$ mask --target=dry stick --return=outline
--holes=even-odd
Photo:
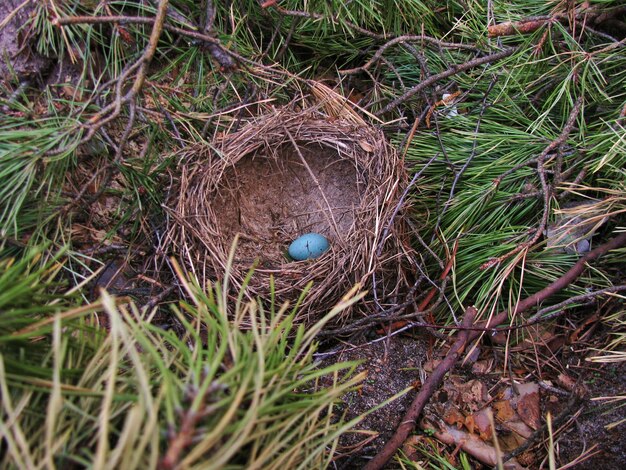
[[[513,22],[510,21],[494,25],[488,26],[488,37],[493,37],[508,36],[520,34],[528,34],[533,32],[545,25],[559,21],[580,23],[581,18],[584,20],[583,29],[609,39],[616,40],[610,36],[599,32],[586,25],[589,20],[594,24],[599,24],[605,21],[609,15],[613,16],[623,13],[626,9],[616,9],[611,12],[605,11],[604,8],[597,8],[592,7],[585,9],[581,9],[573,19],[568,13],[558,13],[551,16],[542,16],[532,17]]]
[[[530,327],[535,324],[554,319],[565,314],[568,311],[564,308],[576,302],[579,306],[590,305],[594,298],[604,295],[626,291],[626,285],[618,285],[573,297],[560,303],[540,310],[527,321],[518,325],[498,327],[473,326],[467,327],[459,325],[441,325],[433,323],[411,320],[433,311],[433,306],[423,311],[417,309],[413,313],[402,315],[380,315],[370,316],[358,321],[358,325],[334,330],[328,330],[321,333],[317,337],[335,337],[340,334],[352,333],[385,320],[398,320],[397,323],[405,323],[400,329],[393,330],[392,335],[414,328],[427,328],[431,332],[440,330],[451,331],[451,330],[495,333],[500,332],[508,332]],[[404,309],[413,303],[412,301],[400,304],[385,312],[396,312]],[[447,341],[448,337],[443,336],[439,338]],[[327,353],[320,353],[316,356],[323,356]],[[492,342],[498,342],[496,338],[492,338]]]
[[[566,312],[565,307],[585,301],[590,301],[598,296],[626,291],[626,285],[617,285],[575,296],[557,304],[544,308],[538,311],[530,318],[522,324],[515,327],[516,329],[528,327],[534,324],[558,317],[562,315]]]
[[[554,22],[563,17],[563,15],[556,15],[553,17],[544,17],[530,18],[515,22],[506,22],[494,25],[488,26],[488,37],[494,37],[507,36],[519,34],[527,34],[535,31],[545,25]]]
[[[155,19],[148,19],[148,23],[154,23],[146,49],[140,58],[123,72],[121,76],[116,79],[116,96],[113,102],[106,106],[89,119],[87,135],[81,139],[80,144],[86,143],[94,136],[96,132],[109,122],[117,118],[120,114],[122,105],[134,100],[143,86],[149,66],[155,54],[160,36],[164,28],[164,24],[167,14],[167,7],[170,0],[160,0]],[[59,25],[86,22],[98,22],[96,17],[72,17],[68,18],[56,18],[50,22],[54,25]],[[122,88],[126,80],[137,68],[138,70],[131,88],[126,94],[122,96]],[[67,150],[67,146],[51,152],[53,154],[58,154]]]
[[[371,59],[367,63],[362,66],[350,69],[340,70],[339,73],[346,75],[354,74],[363,71],[367,70],[382,57],[383,53],[389,48],[395,45],[407,42],[424,42],[436,45],[441,48],[456,49],[463,49],[478,52],[480,51],[474,46],[458,43],[452,43],[441,41],[431,37],[423,35],[406,35],[397,37],[389,41],[380,47]]]
[[[192,30],[175,27],[167,24],[163,24],[162,29],[203,42],[209,43],[209,51],[218,62],[226,69],[231,69],[229,60],[227,66],[224,65],[224,57],[227,55],[243,64],[260,69],[272,74],[276,74],[288,77],[295,80],[302,80],[302,78],[285,70],[279,70],[271,66],[267,66],[243,56],[224,47],[219,40],[206,34],[197,32],[195,27],[189,26]],[[92,24],[116,22],[125,23],[151,24],[155,22],[154,18],[126,16],[101,16],[97,17],[89,16],[76,16],[72,17],[55,18],[51,23],[61,25],[88,23]],[[81,143],[88,141],[93,135],[92,133],[91,136],[84,138]],[[140,58],[136,65],[140,64],[142,60]],[[119,82],[120,78],[113,80]]]
[[[435,369],[422,386],[420,391],[411,404],[401,423],[396,430],[394,434],[380,451],[364,468],[364,470],[373,470],[382,468],[404,442],[413,429],[422,410],[432,395],[436,390],[442,381],[445,375],[455,364],[468,343],[471,332],[467,331],[461,331],[458,335],[457,339],[450,349],[446,356]],[[467,307],[462,325],[465,326],[471,326],[477,313],[476,307]]]
[[[80,16],[60,17],[52,20],[51,24],[60,26],[82,24],[105,24],[109,23],[130,24],[142,24],[149,25],[155,23],[156,18],[137,16],[112,15],[110,16]],[[195,26],[189,25],[184,25],[192,30],[177,27],[167,24],[163,24],[163,30],[171,32],[195,39],[219,45],[221,41],[211,36],[195,31]]]
[[[430,165],[437,157],[440,153],[436,153],[424,166],[422,169],[415,174],[405,189],[388,222],[383,232],[383,234],[379,242],[376,254],[377,256],[381,255],[384,243],[393,225],[395,219],[400,210],[404,206],[404,202],[409,194],[410,190],[417,180],[422,174]]]
[[[63,207],[62,211],[67,212],[81,202],[92,202],[97,201],[106,189],[113,175],[113,168],[122,160],[123,150],[132,131],[136,116],[135,111],[136,106],[134,101],[129,102],[129,118],[117,149],[113,161],[99,168],[83,186],[72,200]],[[86,193],[91,186],[103,172],[104,176],[99,189],[94,193],[85,198]]]
[[[433,307],[420,309],[421,304],[413,313],[401,315],[396,314],[414,303],[413,300],[399,304],[381,314],[370,316],[352,323],[350,327],[346,327],[333,330],[326,330],[320,333],[317,337],[333,337],[362,330],[383,321],[396,320],[398,324],[402,323],[404,326],[397,330],[393,330],[393,335],[411,328],[426,328],[433,331],[440,330],[452,331],[450,330],[498,333],[496,332],[507,332],[527,328],[535,324],[554,319],[565,314],[568,311],[564,308],[575,303],[579,305],[589,305],[596,297],[626,291],[626,285],[618,285],[591,292],[570,298],[560,303],[539,310],[530,319],[519,325],[496,327],[475,326],[465,327],[458,325],[443,325],[420,321],[411,321],[433,311]],[[445,278],[441,289],[445,291]],[[327,353],[320,353],[316,356],[323,356]],[[449,339],[445,336],[440,339]]]
[[[391,439],[387,442],[383,448],[365,468],[365,470],[380,469],[391,458],[407,437],[427,401],[433,393],[447,371],[452,368],[467,344],[480,336],[481,331],[468,331],[477,311],[472,306],[466,310],[465,317],[460,329],[466,328],[459,332],[459,336],[444,359],[424,383],[420,392],[415,398],[403,420]],[[584,256],[561,277],[542,290],[521,301],[515,306],[513,314],[521,312],[542,302],[570,284],[581,275],[589,262],[598,258],[609,251],[626,245],[626,233],[622,233],[611,240],[588,253]],[[504,310],[486,321],[479,323],[477,327],[487,329],[505,321],[509,315],[509,310]]]
[[[603,255],[609,251],[626,245],[626,232],[620,234],[606,243],[596,248],[585,255],[561,277],[540,291],[518,302],[513,310],[512,315],[525,311],[529,308],[539,304],[569,285],[582,274],[586,267],[588,262],[596,259]],[[504,310],[478,326],[482,328],[489,328],[506,321],[509,315],[509,310]],[[476,332],[471,339],[473,339],[480,333]]]
[[[376,113],[379,116],[390,111],[416,94],[438,81],[459,73],[481,65],[508,57],[518,50],[517,46],[496,53],[474,59],[459,65],[455,65],[444,71],[438,74],[433,75],[423,81],[386,105],[383,109]]]
[[[544,163],[548,154],[562,145],[567,139],[573,129],[583,104],[584,99],[581,95],[576,101],[568,117],[568,119],[560,135],[548,145],[536,159],[537,169],[542,187],[544,203],[542,218],[539,225],[531,239],[518,245],[512,250],[499,257],[490,260],[482,264],[480,269],[487,269],[507,259],[516,254],[533,246],[539,239],[544,231],[548,221],[550,205],[551,191],[546,178]],[[504,176],[510,173],[511,169],[496,179],[494,183],[497,187]]]

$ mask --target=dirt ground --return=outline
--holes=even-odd
[[[415,389],[425,377],[424,368],[428,361],[437,357],[430,338],[425,335],[411,336],[397,336],[390,338],[372,336],[369,340],[356,345],[343,345],[335,352],[324,357],[322,362],[326,364],[347,360],[363,360],[358,370],[368,372],[368,376],[361,388],[345,397],[343,406],[349,420],[369,410],[403,390],[414,386],[407,394],[367,416],[355,431],[344,436],[341,441],[341,450],[345,456],[337,461],[337,468],[360,468],[378,451],[394,432],[415,394]],[[594,397],[623,396],[626,392],[626,365],[622,363],[604,364],[592,363],[585,360],[591,344],[569,344],[565,341],[556,351],[552,351],[551,366],[554,370],[564,370],[587,387],[589,399],[573,411],[579,413],[557,434],[555,445],[557,465],[580,470],[618,469],[626,467],[626,421],[607,429],[608,425],[626,420],[626,408],[603,401],[591,401]],[[51,59],[43,57],[35,51],[34,44],[22,43],[20,27],[36,6],[32,3],[22,5],[22,0],[3,0],[0,4],[0,20],[15,11],[14,15],[0,31],[0,74],[13,76],[21,81],[44,75],[51,67]],[[344,179],[355,180],[355,170],[348,165],[340,171],[327,172],[326,166],[314,169],[320,177],[328,175],[328,186],[340,188]],[[542,417],[547,410],[557,414],[566,406],[565,396],[542,390]],[[122,290],[127,288],[127,282],[116,277],[123,269],[114,264],[105,287]],[[492,389],[494,377],[478,374],[470,369],[458,369],[454,372],[470,379],[482,380]],[[340,207],[360,198],[357,183],[335,203]],[[325,220],[321,216],[315,220],[304,220],[297,231],[312,227],[324,233]],[[241,223],[258,215],[258,202],[254,193],[249,193],[250,202],[247,206],[257,208],[257,212],[242,213],[237,220]],[[289,181],[295,183],[287,191],[297,193],[302,190],[300,178],[296,176]],[[547,468],[546,460],[540,457],[528,468]],[[258,163],[250,162],[252,174],[259,174]],[[298,211],[298,207],[278,206],[280,210]],[[599,329],[595,334],[596,340],[609,332]],[[482,354],[486,356],[499,354],[486,349]],[[504,371],[491,370],[491,374],[507,375]],[[349,224],[349,219],[340,218],[340,225]],[[244,185],[255,183],[244,178],[240,183]],[[267,185],[276,184],[270,179],[264,179]],[[540,441],[540,450],[545,450],[545,442]],[[472,461],[475,468],[482,468],[476,461]],[[246,210],[246,204],[240,206],[240,210]],[[266,211],[263,216],[271,215],[271,211]]]
[[[626,419],[626,411],[615,404],[592,400],[597,397],[622,396],[626,389],[625,368],[623,364],[602,364],[585,361],[588,348],[577,348],[573,345],[564,345],[555,353],[553,366],[555,371],[564,369],[583,386],[587,398],[568,409],[570,401],[569,393],[559,381],[556,372],[544,372],[542,384],[552,385],[552,389],[539,387],[538,416],[543,425],[548,411],[556,418],[566,408],[567,418],[555,428],[555,449],[557,468],[592,469],[605,469],[622,468],[626,463],[626,422],[608,429],[608,425]],[[367,378],[361,388],[345,397],[342,410],[346,411],[348,420],[367,411],[408,387],[414,387],[407,394],[367,416],[357,427],[355,431],[344,436],[340,446],[346,457],[338,459],[337,467],[341,469],[360,469],[379,451],[395,430],[415,395],[420,383],[444,352],[433,347],[434,342],[425,333],[414,336],[377,337],[356,345],[343,345],[332,354],[324,357],[324,365],[344,360],[364,361],[357,370],[367,372]],[[444,402],[452,399],[450,391],[466,385],[476,388],[474,384],[480,384],[486,394],[484,403],[473,402],[477,397],[464,398],[470,408],[486,407],[501,398],[510,383],[507,372],[501,368],[502,352],[485,347],[472,364],[455,368],[431,400],[425,411],[430,418],[447,420]],[[547,437],[545,436],[518,459],[525,469],[547,468]],[[455,454],[459,451],[453,446],[441,446],[442,452],[451,463],[461,468]],[[516,383],[536,383],[533,370],[526,374],[516,375]],[[504,446],[507,439],[506,422],[497,426],[497,433]],[[429,433],[417,429],[413,440],[430,439]],[[491,468],[471,458],[473,468]],[[606,332],[598,330],[593,339],[600,339]],[[402,468],[398,463],[390,463],[386,468]],[[514,364],[524,363],[524,359],[519,357],[512,360]]]
[[[0,4],[0,22],[14,12],[12,17],[3,28],[0,28],[0,77],[14,76],[21,81],[29,79],[46,72],[52,62],[51,58],[46,58],[36,52],[33,42],[24,41],[25,34],[22,28],[29,16],[36,7],[34,2],[27,4],[21,0],[3,0]]]
[[[618,405],[609,403],[605,401],[590,401],[583,409],[581,414],[575,421],[562,435],[558,442],[559,463],[563,465],[576,459],[585,452],[594,453],[589,459],[577,464],[573,468],[581,470],[617,469],[626,467],[626,410]],[[584,382],[587,387],[592,398],[599,397],[623,396],[626,391],[626,368],[624,363],[608,364],[604,365],[593,363],[587,363],[582,365],[586,370],[585,374],[588,378]],[[607,430],[606,426],[622,421],[618,425]]]
[[[347,413],[346,419],[351,419],[370,410],[399,392],[414,385],[427,358],[427,341],[423,338],[399,337],[380,338],[361,344],[342,347],[337,353],[326,357],[322,363],[329,364],[341,361],[363,361],[356,371],[367,371],[367,376],[360,390],[352,392],[344,399],[344,409]],[[346,434],[341,441],[341,447],[348,453],[355,452],[339,462],[339,468],[361,468],[384,444],[392,436],[416,392],[410,390],[407,394],[367,416],[353,433]]]
[[[336,152],[325,147],[308,145],[299,149],[308,167],[301,162],[299,155],[289,148],[281,149],[286,155],[280,159],[262,155],[245,158],[237,163],[233,169],[228,169],[222,179],[223,185],[215,202],[215,210],[218,225],[224,229],[226,239],[231,243],[238,232],[241,237],[238,247],[238,256],[245,262],[251,264],[259,257],[265,266],[277,267],[286,262],[285,255],[289,243],[302,234],[312,232],[319,233],[327,237],[332,244],[342,237],[336,230],[346,234],[353,223],[354,207],[360,204],[364,185],[359,180],[357,170],[353,162],[339,159]]]

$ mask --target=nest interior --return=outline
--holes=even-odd
[[[326,313],[356,282],[369,289],[395,290],[403,276],[402,261],[408,254],[401,232],[402,218],[398,211],[400,197],[407,181],[403,165],[380,131],[363,123],[332,118],[317,109],[303,110],[282,109],[250,120],[237,131],[223,134],[210,145],[196,145],[185,149],[180,156],[178,172],[168,205],[171,215],[170,238],[189,269],[203,282],[223,279],[227,268],[235,291],[242,288],[251,266],[255,265],[254,274],[245,287],[249,297],[269,295],[271,284],[276,301],[295,300],[309,283],[313,283],[300,309],[304,318],[317,313]],[[312,231],[328,237],[331,248],[318,259],[296,262],[287,257],[288,246],[298,236]],[[237,236],[237,245],[232,265],[228,268],[229,251]],[[374,286],[376,273],[379,279],[394,280]]]
[[[221,184],[214,201],[215,222],[223,229],[225,240],[232,242],[239,235],[237,259],[249,265],[257,261],[261,268],[276,268],[289,261],[286,254],[289,243],[301,235],[312,232],[323,234],[334,249],[345,243],[343,235],[349,232],[354,223],[355,208],[360,205],[366,185],[358,171],[355,161],[341,158],[336,150],[317,144],[298,144],[298,149],[285,145],[276,150],[262,151],[246,156],[225,171]]]

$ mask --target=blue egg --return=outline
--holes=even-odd
[[[323,236],[316,233],[308,233],[299,237],[290,244],[288,251],[290,257],[297,261],[316,258],[320,256],[329,249],[329,241]]]

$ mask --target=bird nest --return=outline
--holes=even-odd
[[[332,117],[318,109],[294,110],[284,108],[249,120],[236,131],[222,134],[209,145],[199,144],[186,148],[179,156],[179,167],[168,205],[171,214],[170,239],[174,241],[179,257],[203,283],[223,279],[227,272],[234,293],[243,289],[249,297],[272,297],[280,303],[297,300],[308,284],[313,283],[300,307],[297,320],[316,318],[325,313],[357,283],[370,291],[377,290],[376,298],[396,289],[403,278],[402,259],[408,254],[401,241],[402,218],[398,211],[401,196],[407,181],[405,169],[396,152],[386,141],[382,132],[349,114],[350,118]],[[287,254],[290,243],[300,235],[313,232],[326,236],[331,247],[318,258],[295,262]],[[236,248],[231,262],[228,255],[236,240]],[[246,278],[253,266],[252,278]]]

